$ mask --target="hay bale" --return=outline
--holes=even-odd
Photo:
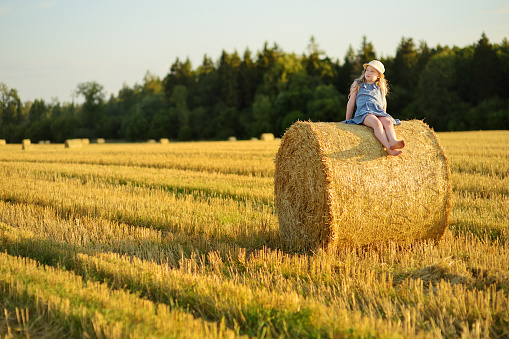
[[[96,141],[97,144],[104,144],[105,143],[105,139],[103,138],[98,138]]]
[[[82,138],[81,140],[82,146],[85,146],[90,144],[90,140],[87,138]]]
[[[260,140],[265,141],[273,141],[274,139],[274,134],[272,133],[263,133],[262,135],[261,133]]]
[[[26,150],[31,149],[32,146],[31,141],[30,139],[23,139],[22,142],[22,150]]]
[[[45,144],[51,144],[51,141],[49,140],[45,140]]]
[[[4,139],[0,139],[0,145],[6,145],[6,140]]]
[[[73,149],[76,148],[80,148],[83,146],[82,141],[82,139],[68,139],[66,140],[65,141],[65,148]]]
[[[161,138],[159,142],[162,144],[168,144],[170,143],[168,138]]]
[[[150,139],[146,141],[148,142],[146,143],[152,144],[156,144],[156,140],[154,139]]]
[[[228,141],[237,141],[237,138],[234,136],[230,136],[228,139]]]
[[[283,136],[275,161],[275,202],[282,238],[296,246],[333,248],[345,245],[361,246],[392,241],[401,244],[428,239],[440,239],[448,225],[452,204],[451,174],[448,160],[435,133],[422,121],[412,120],[395,127],[398,138],[405,139],[407,145],[399,157],[388,156],[384,148],[375,137],[371,128],[360,125],[349,125],[341,123],[327,123],[295,122]]]

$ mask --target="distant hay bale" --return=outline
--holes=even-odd
[[[90,140],[87,138],[82,138],[81,140],[82,146],[85,146],[90,144]]]
[[[103,138],[98,138],[96,141],[97,144],[104,144],[105,143],[105,139]]]
[[[228,141],[237,141],[237,138],[234,136],[230,136],[228,139]]]
[[[156,142],[156,140],[154,139],[150,139],[146,141],[148,142],[146,143],[155,144]]]
[[[327,123],[295,122],[283,136],[275,161],[275,201],[280,231],[284,240],[295,246],[335,248],[346,245],[362,246],[392,241],[402,244],[428,239],[437,240],[441,238],[448,224],[452,205],[451,175],[448,160],[435,133],[422,121],[412,120],[395,127],[398,138],[407,141],[401,156],[388,156],[384,148],[375,137],[371,128],[361,125],[349,125],[341,123]]]
[[[162,144],[168,144],[170,143],[168,138],[161,138],[159,142]]]
[[[31,149],[32,146],[31,141],[30,139],[23,139],[22,142],[22,150],[26,150]]]
[[[259,139],[255,137],[253,137],[249,140],[254,141],[258,141]]]
[[[0,145],[6,145],[6,140],[4,139],[0,139]]]
[[[262,135],[261,133],[260,140],[265,141],[273,141],[274,139],[274,134],[272,133],[263,133]]]
[[[39,140],[38,144],[45,144],[45,141],[43,140]]]
[[[69,139],[65,140],[65,148],[69,148],[72,149],[76,148],[80,148],[83,146],[82,141],[82,139]]]
[[[51,141],[49,140],[45,140],[45,144],[51,144]]]

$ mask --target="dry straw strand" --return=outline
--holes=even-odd
[[[67,139],[65,142],[65,148],[71,148],[69,149],[76,148],[80,148],[83,146],[82,139]]]
[[[398,138],[406,140],[407,145],[402,155],[396,157],[388,156],[384,148],[375,137],[371,128],[360,125],[349,125],[341,123],[329,123],[295,122],[283,136],[276,158],[275,179],[275,199],[281,235],[292,245],[309,247],[322,246],[329,248],[347,245],[360,246],[391,241],[403,244],[426,239],[440,240],[448,224],[453,202],[450,165],[436,134],[421,120],[412,120],[395,127]]]

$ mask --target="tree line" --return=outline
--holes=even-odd
[[[346,104],[351,83],[362,72],[362,64],[373,59],[380,59],[386,67],[386,77],[389,81],[388,112],[398,119],[422,119],[437,131],[449,131],[491,129],[509,129],[509,43],[506,37],[500,44],[492,44],[484,33],[477,42],[467,47],[438,46],[431,48],[424,42],[416,44],[412,38],[402,38],[394,56],[378,56],[372,43],[364,35],[359,49],[355,50],[350,46],[343,60],[331,60],[319,47],[312,36],[305,54],[285,53],[276,43],[270,47],[267,42],[255,55],[247,48],[241,58],[237,51],[230,53],[224,51],[216,62],[205,54],[202,64],[194,69],[189,59],[177,58],[163,79],[147,72],[142,83],[130,87],[126,85],[116,94],[106,98],[103,86],[94,81],[77,84],[76,94],[84,99],[82,104],[37,99],[32,102],[22,102],[15,90],[0,82],[0,138],[12,142],[19,142],[25,138],[61,142],[69,138],[91,138],[122,139],[132,141],[165,138],[176,140],[223,140],[231,136],[246,139],[270,132],[279,137],[295,120],[328,121],[344,121]]]

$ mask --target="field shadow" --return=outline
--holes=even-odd
[[[444,281],[452,285],[463,285],[470,290],[484,290],[492,286],[497,290],[507,290],[509,287],[509,282],[508,277],[501,272],[496,272],[486,269],[467,266],[466,271],[461,274],[455,273],[443,263],[439,263],[423,267],[410,272],[402,274],[394,273],[394,282],[395,286],[401,285],[405,280],[409,279],[422,281],[422,287],[424,292],[428,293],[432,287],[434,293],[437,289],[436,285]]]
[[[0,239],[0,250],[12,256],[18,256],[34,260],[40,264],[53,267],[72,272],[82,277],[84,281],[94,281],[105,283],[113,290],[125,290],[157,303],[163,303],[204,320],[217,322],[224,318],[223,314],[218,312],[214,304],[215,297],[199,293],[191,286],[171,285],[163,289],[156,288],[151,283],[140,283],[139,275],[126,275],[119,280],[118,272],[99,265],[92,264],[79,254],[83,254],[100,258],[101,254],[119,254],[117,265],[130,264],[134,257],[158,264],[168,265],[170,269],[180,270],[184,274],[211,274],[214,269],[218,267],[216,274],[225,274],[225,279],[229,277],[231,266],[235,265],[234,271],[242,272],[245,261],[249,256],[248,252],[237,251],[221,258],[219,266],[214,266],[210,258],[218,253],[204,253],[193,247],[191,255],[186,255],[185,245],[177,244],[173,247],[175,254],[176,260],[159,262],[154,258],[149,259],[138,253],[120,250],[121,244],[114,242],[109,244],[111,248],[95,248],[91,246],[82,246],[66,242],[62,242],[48,238],[24,238],[6,237]],[[234,316],[226,318],[226,327],[246,335],[251,329],[250,323],[245,323],[239,328],[237,323],[243,323]],[[146,249],[154,245],[149,239],[140,241],[133,241],[138,247]],[[197,236],[196,238],[187,237],[189,241],[195,242],[207,241],[204,237]],[[206,269],[202,265],[210,265]],[[123,256],[128,257],[125,262]],[[217,252],[221,248],[216,248]]]

